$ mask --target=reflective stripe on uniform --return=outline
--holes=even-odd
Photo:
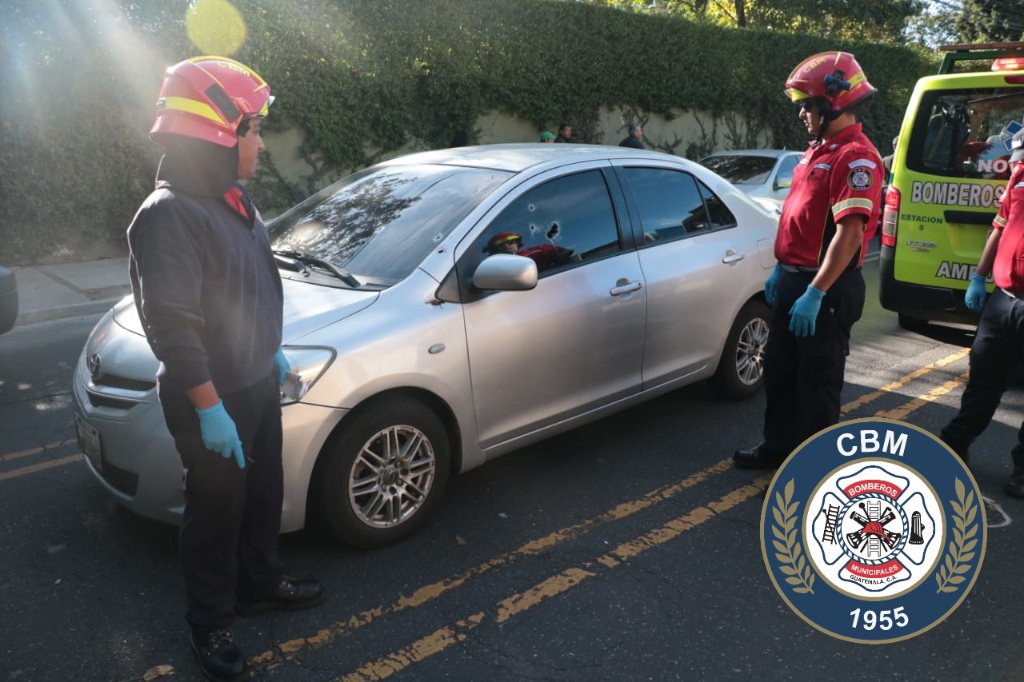
[[[873,203],[870,199],[864,198],[849,198],[833,205],[832,210],[834,215],[838,215],[842,212],[855,208],[860,208],[865,210],[870,214],[873,209]]]

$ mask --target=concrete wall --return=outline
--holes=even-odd
[[[696,159],[711,151],[744,148],[766,148],[771,146],[771,141],[765,132],[752,129],[740,116],[732,114],[716,117],[701,111],[677,111],[669,118],[659,114],[645,114],[638,118],[635,113],[624,109],[608,107],[599,110],[597,124],[601,144],[617,145],[626,135],[628,122],[638,120],[643,123],[645,140],[649,148]],[[298,154],[304,137],[301,130],[294,128],[281,132],[265,133],[264,141],[275,168],[288,181],[311,193],[348,173],[335,171],[326,173]],[[520,142],[537,142],[540,130],[532,122],[498,111],[491,111],[479,118],[475,126],[476,137],[480,144]],[[413,142],[385,154],[373,149],[367,149],[368,156],[378,161],[425,149]],[[552,122],[550,128],[554,133],[558,122]]]

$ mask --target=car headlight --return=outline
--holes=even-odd
[[[291,367],[281,388],[281,404],[285,405],[298,402],[319,379],[334,360],[336,352],[332,349],[321,347],[283,346],[282,349]]]

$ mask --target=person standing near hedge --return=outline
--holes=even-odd
[[[233,639],[231,627],[235,614],[250,615],[269,610],[306,608],[323,600],[320,582],[285,577],[277,554],[283,493],[280,387],[290,366],[281,348],[283,289],[265,226],[240,181],[253,177],[263,145],[259,128],[272,100],[269,86],[257,73],[237,61],[221,57],[196,57],[168,68],[157,105],[158,113],[149,137],[166,150],[157,173],[156,188],[141,205],[128,231],[131,288],[148,343],[159,361],[158,390],[162,410],[185,469],[185,504],[179,543],[193,650],[207,679],[232,681],[245,673],[246,661]]]
[[[852,54],[831,51],[810,56],[793,70],[785,84],[786,94],[800,106],[799,118],[813,140],[795,169],[792,186],[782,208],[774,249],[777,264],[765,284],[765,300],[772,308],[765,357],[766,406],[763,426],[764,442],[753,448],[736,450],[734,464],[744,468],[775,468],[802,442],[820,430],[837,423],[852,325],[862,316],[866,288],[860,267],[876,227],[881,204],[883,169],[880,156],[852,112],[877,93]]]
[[[628,135],[619,144],[620,147],[626,147],[638,149],[644,149],[645,147],[642,140],[643,136],[643,131],[642,126],[638,123],[633,122],[628,125]]]

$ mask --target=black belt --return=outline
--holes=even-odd
[[[818,272],[819,268],[817,267],[790,265],[780,263],[781,267],[788,272],[795,273],[804,273],[813,274]]]

